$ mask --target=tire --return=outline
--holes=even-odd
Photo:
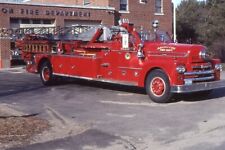
[[[148,74],[145,86],[146,86],[146,91],[151,100],[157,103],[166,103],[170,102],[172,97],[172,93],[170,92],[171,86],[170,88],[170,83],[167,75],[161,70],[157,69],[158,70],[154,70]]]
[[[41,65],[40,72],[40,77],[42,81],[43,84],[47,86],[52,85],[54,80],[54,78],[52,68],[50,63],[46,61],[47,62],[45,62]]]

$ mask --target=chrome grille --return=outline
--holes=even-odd
[[[183,74],[189,76],[198,75],[203,75],[212,74],[215,72],[212,70],[208,70],[206,71],[196,71],[190,72],[186,72]]]
[[[214,75],[207,77],[191,78],[185,79],[185,82],[188,82],[188,80],[194,82],[198,81],[196,82],[202,81],[206,81],[214,79]]]
[[[205,64],[197,65],[193,65],[192,68],[194,70],[204,70],[211,69],[212,68],[212,64],[211,63],[207,63]]]
[[[210,81],[214,80],[215,76],[214,75],[214,71],[212,67],[212,64],[210,63],[199,63],[195,64],[197,63],[193,64],[192,65],[191,70],[188,70],[190,71],[184,73],[185,78],[184,80],[186,84],[189,84],[195,82],[201,82]]]

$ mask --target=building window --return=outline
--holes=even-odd
[[[14,24],[18,24],[19,23],[19,19],[13,18],[11,20],[10,18],[10,23]]]
[[[163,0],[155,0],[155,13],[158,14],[163,14]]]
[[[51,20],[43,20],[43,24],[52,24],[53,21]]]
[[[89,5],[91,3],[90,0],[84,0],[83,3],[85,5]]]
[[[146,4],[147,2],[147,0],[140,0],[138,1],[142,4]]]
[[[120,11],[128,11],[128,0],[120,0]]]
[[[33,22],[31,23],[36,24],[41,24],[41,20],[37,20],[39,19],[35,20],[37,19],[31,21]]]
[[[30,20],[28,19],[22,19],[21,22],[21,24],[30,24]]]

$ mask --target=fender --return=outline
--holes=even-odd
[[[160,66],[158,60],[154,61],[154,62],[152,61],[150,62],[145,64],[143,67],[143,68],[140,74],[138,82],[138,86],[143,87],[145,87],[145,83],[147,75],[153,70],[156,69],[160,69],[164,71],[165,73],[166,74],[167,74],[171,85],[172,85],[177,82],[173,80],[177,78],[175,77],[177,74],[174,70],[176,67],[176,63],[169,61],[160,62]]]

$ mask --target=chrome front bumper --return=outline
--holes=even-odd
[[[218,81],[206,82],[198,83],[194,83],[190,85],[184,85],[172,86],[171,88],[171,92],[174,93],[187,93],[192,92],[205,91],[215,89],[221,88],[225,88],[225,80],[220,80]]]

